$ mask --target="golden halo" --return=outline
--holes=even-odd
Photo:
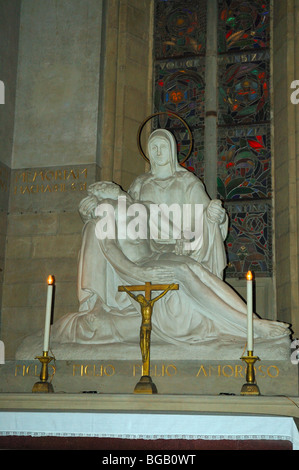
[[[164,114],[168,115],[173,116],[181,121],[184,125],[187,130],[189,135],[190,143],[189,150],[187,156],[181,161],[179,161],[179,164],[183,164],[189,157],[191,155],[193,143],[192,133],[191,130],[188,125],[180,116],[175,113],[171,112],[158,112],[151,115],[144,120],[141,124],[138,131],[137,138],[137,142],[138,148],[143,158],[149,163],[151,162],[144,152],[141,145],[141,134],[144,127],[147,122],[153,118],[159,115],[164,115]]]

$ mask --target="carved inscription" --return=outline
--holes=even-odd
[[[236,378],[246,379],[246,366],[235,364],[228,364],[210,365],[202,364],[197,367],[194,367],[194,371],[187,374],[190,376],[205,379],[205,380],[213,377]],[[116,375],[120,372],[117,365],[109,364],[92,363],[88,364],[73,363],[68,365],[69,369],[70,375],[74,377],[90,378],[97,377],[104,377],[108,378]],[[168,378],[181,375],[186,375],[185,371],[175,364],[152,364],[150,371],[151,377],[161,377]],[[261,365],[255,368],[255,373],[257,377],[262,378],[274,379],[278,378],[280,371],[279,367],[275,365]],[[26,364],[16,364],[15,369],[15,377],[33,376],[38,377],[40,373],[40,366],[37,364],[24,365]],[[132,377],[139,377],[141,373],[141,364],[130,364],[128,369],[129,373]],[[49,364],[49,377],[54,376],[57,371],[56,366]]]
[[[238,365],[233,365],[228,364],[224,365],[219,365],[215,366],[207,365],[209,366],[201,365],[197,372],[196,377],[204,377],[206,378],[218,376],[234,378],[246,378],[246,366]],[[280,372],[278,367],[274,365],[266,366],[259,365],[255,370],[255,375],[264,378],[268,377],[272,379],[278,377]]]
[[[28,376],[39,377],[40,373],[40,365],[36,364],[31,364],[27,365],[23,364],[16,364],[15,369],[15,374],[14,372],[15,377],[23,377]],[[49,377],[50,379],[54,376],[56,371],[56,367],[54,365],[50,364],[48,366],[48,371]]]
[[[114,375],[115,373],[115,367],[112,365],[101,365],[89,364],[85,365],[81,364],[73,364],[73,371],[72,375],[74,376],[87,377],[110,377]]]
[[[18,171],[15,176],[14,185],[14,194],[28,195],[29,194],[36,194],[53,193],[71,191],[83,191],[87,189],[87,168],[82,169],[59,169],[53,170],[49,169],[35,170],[28,170]]]
[[[155,365],[151,365],[150,368],[150,376],[153,377],[171,377],[177,374],[177,368],[176,366],[172,364],[166,365],[163,364],[159,366]],[[132,370],[133,376],[140,376],[142,369],[141,365],[139,364],[134,364]]]

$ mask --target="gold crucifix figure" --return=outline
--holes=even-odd
[[[152,327],[152,322],[151,322],[154,303],[163,297],[169,290],[179,290],[179,284],[156,284],[152,285],[151,282],[146,282],[145,285],[127,286],[119,286],[117,291],[125,291],[135,300],[140,304],[142,319],[140,330],[140,346],[142,358],[142,377],[135,387],[134,393],[146,393],[150,394],[157,393],[157,389],[150,376],[150,339]],[[160,294],[151,300],[151,291],[164,291]],[[145,295],[141,294],[135,295],[131,293],[137,291],[144,291]]]

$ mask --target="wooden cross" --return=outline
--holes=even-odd
[[[152,285],[151,282],[146,282],[145,285],[125,286],[119,286],[117,291],[127,292],[135,300],[139,302],[141,308],[142,320],[140,331],[140,345],[142,357],[142,377],[135,387],[134,393],[158,393],[155,385],[152,381],[150,375],[150,348],[151,320],[154,303],[164,296],[169,290],[179,290],[179,284],[156,284]],[[151,298],[151,291],[164,291],[152,299]],[[135,296],[132,292],[139,292],[141,291],[145,292],[145,294]]]
[[[120,286],[118,287],[118,291],[123,291],[128,290],[132,292],[141,291],[145,292],[145,299],[148,301],[152,300],[151,299],[151,292],[154,291],[162,291],[166,290],[169,286],[169,284],[153,284],[152,286],[151,282],[146,282],[144,285],[126,286],[125,285],[126,289],[125,290],[124,286]],[[174,284],[171,288],[170,290],[176,290],[180,289],[178,284]]]

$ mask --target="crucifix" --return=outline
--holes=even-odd
[[[150,340],[152,325],[151,321],[154,303],[163,297],[169,290],[179,290],[179,284],[151,284],[151,282],[146,282],[145,285],[125,286],[119,286],[117,290],[126,292],[135,300],[140,304],[141,308],[142,321],[140,329],[140,346],[142,358],[142,375],[140,380],[135,387],[134,393],[139,393],[150,394],[157,393],[157,389],[150,376]],[[151,291],[163,291],[162,293],[152,299],[151,296]],[[139,292],[143,291],[145,295],[141,294],[135,295],[131,292]]]

